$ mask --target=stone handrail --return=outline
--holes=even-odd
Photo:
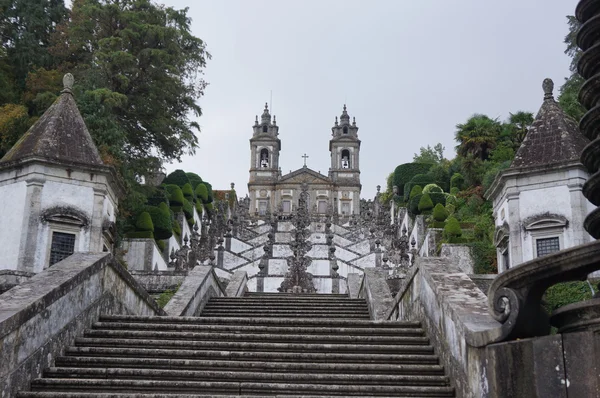
[[[190,271],[178,290],[164,308],[165,312],[170,316],[197,316],[202,310],[207,301],[214,296],[221,297],[225,295],[225,290],[221,284],[212,266],[197,265],[194,269]]]
[[[32,379],[40,377],[44,368],[51,366],[55,358],[69,344],[103,314],[164,315],[163,311],[141,286],[134,279],[109,253],[76,253],[6,292],[0,296],[0,396],[7,397],[16,396],[16,391],[27,387]]]
[[[242,270],[239,270],[234,272],[225,290],[225,296],[230,297],[238,297],[243,296],[248,289],[247,288],[248,277],[247,272]]]
[[[359,297],[366,299],[370,314],[372,320],[387,320],[386,316],[392,304],[393,300],[389,287],[386,280],[386,273],[382,269],[374,268],[364,268],[364,275],[359,292]]]
[[[543,257],[537,258],[510,269],[499,275],[493,282],[488,293],[488,304],[490,313],[502,326],[497,330],[489,330],[471,333],[468,339],[469,344],[476,346],[482,346],[498,342],[536,336],[547,335],[550,330],[549,316],[541,306],[542,295],[550,287],[561,282],[581,280],[585,280],[589,274],[600,269],[600,240],[568,249]]]

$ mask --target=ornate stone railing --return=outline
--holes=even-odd
[[[499,329],[486,330],[473,333],[466,337],[469,344],[478,347],[498,342],[545,335],[549,334],[551,325],[549,316],[542,306],[542,296],[549,287],[561,282],[585,280],[589,274],[600,269],[600,241],[595,241],[590,243],[565,250],[527,262],[506,271],[498,276],[493,282],[488,293],[488,302],[490,314],[502,325]],[[555,320],[564,322],[575,321],[565,315]],[[569,327],[565,324],[554,325],[562,328]],[[587,307],[594,312],[593,307]]]

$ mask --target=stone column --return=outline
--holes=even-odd
[[[41,210],[41,199],[43,187],[46,179],[42,177],[34,177],[26,181],[27,188],[25,203],[25,210],[21,228],[21,244],[20,244],[17,270],[21,271],[32,272],[37,268],[41,270],[44,266],[44,263],[40,267],[36,267],[35,260],[35,254],[39,238],[38,233],[40,221],[39,219]],[[45,256],[42,256],[41,261],[45,261]],[[48,244],[52,244],[49,240]]]
[[[519,202],[519,193],[517,192],[507,194],[508,208],[509,238],[509,252],[511,267],[513,267],[523,262],[523,254],[522,247],[523,243],[521,226]]]
[[[94,194],[92,216],[90,222],[90,235],[89,252],[101,252],[103,244],[102,233],[103,235],[102,229],[104,202],[107,192],[105,188],[95,187],[93,190]]]

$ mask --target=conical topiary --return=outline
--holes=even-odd
[[[411,199],[418,195],[422,194],[422,187],[419,185],[414,185],[410,192],[409,198]]]
[[[186,183],[182,188],[182,192],[185,199],[192,203],[194,202],[195,194],[194,196],[194,191],[190,183]]]
[[[441,222],[445,221],[448,216],[448,213],[445,208],[441,203],[437,203],[439,204],[436,204],[433,210],[433,217],[435,221]]]
[[[446,224],[444,228],[444,235],[448,238],[453,238],[460,237],[462,234],[462,230],[458,221],[455,217],[449,217],[446,222]]]
[[[418,209],[421,213],[426,213],[430,211],[433,207],[433,203],[429,195],[430,194],[423,194],[419,200]]]
[[[163,240],[168,239],[172,236],[172,231],[173,227],[172,222],[171,215],[170,211],[164,202],[157,207],[151,206],[147,206],[147,212],[150,214],[154,228],[154,235],[155,239],[159,240]]]
[[[203,183],[199,183],[201,184],[198,184],[195,190],[196,197],[202,201],[202,203],[208,203],[208,190],[205,184]]]

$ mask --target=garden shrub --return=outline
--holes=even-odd
[[[190,201],[186,199],[184,199],[184,202],[182,208],[183,211],[186,219],[193,219],[194,212],[193,211],[194,207]]]
[[[455,217],[450,217],[446,220],[446,224],[444,228],[444,235],[447,239],[448,238],[458,237],[462,235],[462,231],[460,225],[458,221]]]
[[[411,199],[417,195],[421,195],[422,193],[422,187],[418,185],[414,185],[410,192],[409,199]]]
[[[164,252],[166,245],[165,241],[163,240],[157,240],[156,243],[161,252]]]
[[[194,190],[199,184],[203,182],[202,178],[198,175],[194,173],[188,172],[187,171],[186,175],[190,184]]]
[[[448,214],[444,206],[440,203],[439,203],[434,206],[433,212],[433,216],[434,220],[440,222],[444,222],[448,216]]]
[[[169,195],[167,191],[165,190],[164,186],[161,186],[154,188],[152,192],[148,195],[146,204],[150,206],[157,206],[162,202],[164,202],[169,203],[169,198],[168,200]]]
[[[450,180],[450,184],[451,188],[452,189],[456,188],[458,192],[464,188],[464,183],[465,181],[463,176],[459,173],[454,173],[451,178]]]
[[[429,194],[423,194],[420,199],[418,205],[418,210],[422,213],[430,211],[434,206]]]
[[[194,191],[190,183],[186,183],[182,188],[182,191],[184,198],[188,200],[189,202],[194,203],[195,195],[194,196]]]
[[[205,184],[201,183],[196,187],[195,191],[196,197],[202,201],[202,203],[209,203],[208,200],[208,190]]]
[[[185,197],[184,199],[183,193],[180,187],[176,185],[171,184],[166,186],[166,189],[169,193],[169,201],[171,209],[176,213],[182,211],[182,207],[184,203]]]
[[[409,194],[412,187],[406,193],[404,190],[407,183],[415,176],[419,174],[424,174],[428,172],[432,166],[432,164],[426,163],[406,163],[398,166],[394,169],[393,186],[398,186],[398,196],[404,196],[407,200]]]
[[[140,213],[136,221],[136,231],[148,231],[153,232],[154,228],[151,216],[147,211],[143,211],[145,212]]]
[[[125,234],[126,239],[127,238],[136,239],[136,238],[140,239],[144,238],[145,239],[153,239],[154,237],[153,232],[151,231],[132,231]]]
[[[176,185],[180,187],[183,187],[186,183],[190,183],[190,182],[186,174],[183,170],[178,169],[169,174],[163,181],[163,184],[168,185]]]
[[[572,281],[570,282],[565,282],[557,284],[547,289],[543,298],[544,306],[549,313],[565,305],[585,300],[591,299],[592,295],[588,281]]]
[[[172,223],[171,214],[167,207],[165,212],[166,203],[163,207],[147,206],[146,209],[150,216],[154,227],[154,235],[155,239],[160,240],[169,239],[172,235],[172,231],[173,227]]]
[[[441,187],[439,185],[435,184],[428,184],[423,188],[422,193],[429,193],[427,194],[434,193],[443,193],[443,191]]]
[[[177,220],[174,220],[173,225],[173,231],[177,237],[181,237],[182,229],[181,231],[181,226]]]
[[[439,203],[440,204],[445,205],[448,194],[441,192],[443,193],[437,192],[433,192],[428,194],[434,206]]]
[[[422,194],[418,194],[411,198],[408,204],[409,212],[414,215],[416,215],[420,214],[420,212],[418,208],[419,202],[421,198],[423,195]]]

